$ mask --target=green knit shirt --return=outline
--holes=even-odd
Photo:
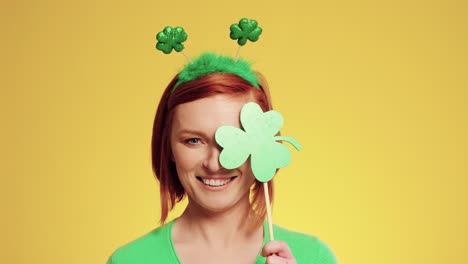
[[[181,263],[175,251],[171,236],[174,219],[165,225],[155,229],[143,236],[117,249],[108,260],[106,264],[179,264]],[[337,264],[336,259],[332,251],[324,242],[313,236],[287,230],[281,227],[273,225],[275,240],[281,240],[286,242],[290,248],[298,264]],[[264,237],[263,246],[269,241],[268,224],[264,223]],[[260,252],[254,264],[265,264],[266,258],[261,256]]]

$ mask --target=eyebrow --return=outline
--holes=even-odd
[[[184,134],[188,134],[197,135],[201,136],[205,138],[209,138],[209,136],[205,133],[201,131],[187,129],[183,129],[177,132],[177,136],[180,136]]]

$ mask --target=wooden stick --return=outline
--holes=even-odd
[[[268,225],[269,229],[270,241],[274,240],[273,230],[273,226],[271,212],[270,202],[268,186],[268,182],[264,182],[263,184],[264,188],[265,198],[267,213]]]

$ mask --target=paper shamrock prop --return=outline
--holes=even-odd
[[[215,134],[215,140],[223,149],[220,154],[219,159],[221,165],[227,169],[233,169],[241,166],[251,155],[251,165],[252,171],[256,179],[262,182],[267,182],[272,179],[275,174],[277,169],[287,166],[291,160],[291,153],[289,148],[277,141],[286,141],[292,144],[298,150],[302,149],[300,145],[294,138],[285,136],[274,136],[279,132],[283,125],[283,120],[282,116],[279,112],[272,110],[264,113],[258,104],[251,102],[244,105],[240,114],[240,119],[243,130],[239,128],[231,126],[223,126],[218,128]]]
[[[182,27],[174,27],[166,26],[163,31],[159,32],[156,36],[157,41],[156,48],[166,54],[171,53],[173,49],[178,52],[181,52],[184,48],[183,42],[187,40],[188,36]]]

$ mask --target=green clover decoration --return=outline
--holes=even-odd
[[[182,27],[178,27],[174,28],[167,25],[163,30],[156,35],[157,42],[156,49],[160,50],[166,54],[170,54],[174,48],[178,52],[183,51],[184,47],[183,42],[187,40],[188,35],[187,35]]]
[[[242,18],[239,22],[239,24],[232,24],[230,27],[230,38],[234,40],[238,39],[237,40],[238,44],[242,46],[246,44],[247,40],[249,40],[253,42],[257,41],[262,32],[262,28],[259,27],[257,21],[255,20],[251,20],[246,18]]]
[[[294,138],[285,136],[274,136],[279,132],[283,125],[283,117],[279,112],[272,110],[264,113],[258,104],[251,102],[244,105],[241,111],[240,116],[241,124],[244,130],[231,126],[222,126],[218,128],[215,134],[215,141],[223,148],[219,157],[220,164],[227,169],[234,169],[239,167],[250,157],[252,171],[256,179],[262,182],[267,182],[272,179],[275,174],[277,169],[287,166],[291,160],[291,152],[289,148],[277,141],[286,141],[293,145],[298,151],[302,148]]]

